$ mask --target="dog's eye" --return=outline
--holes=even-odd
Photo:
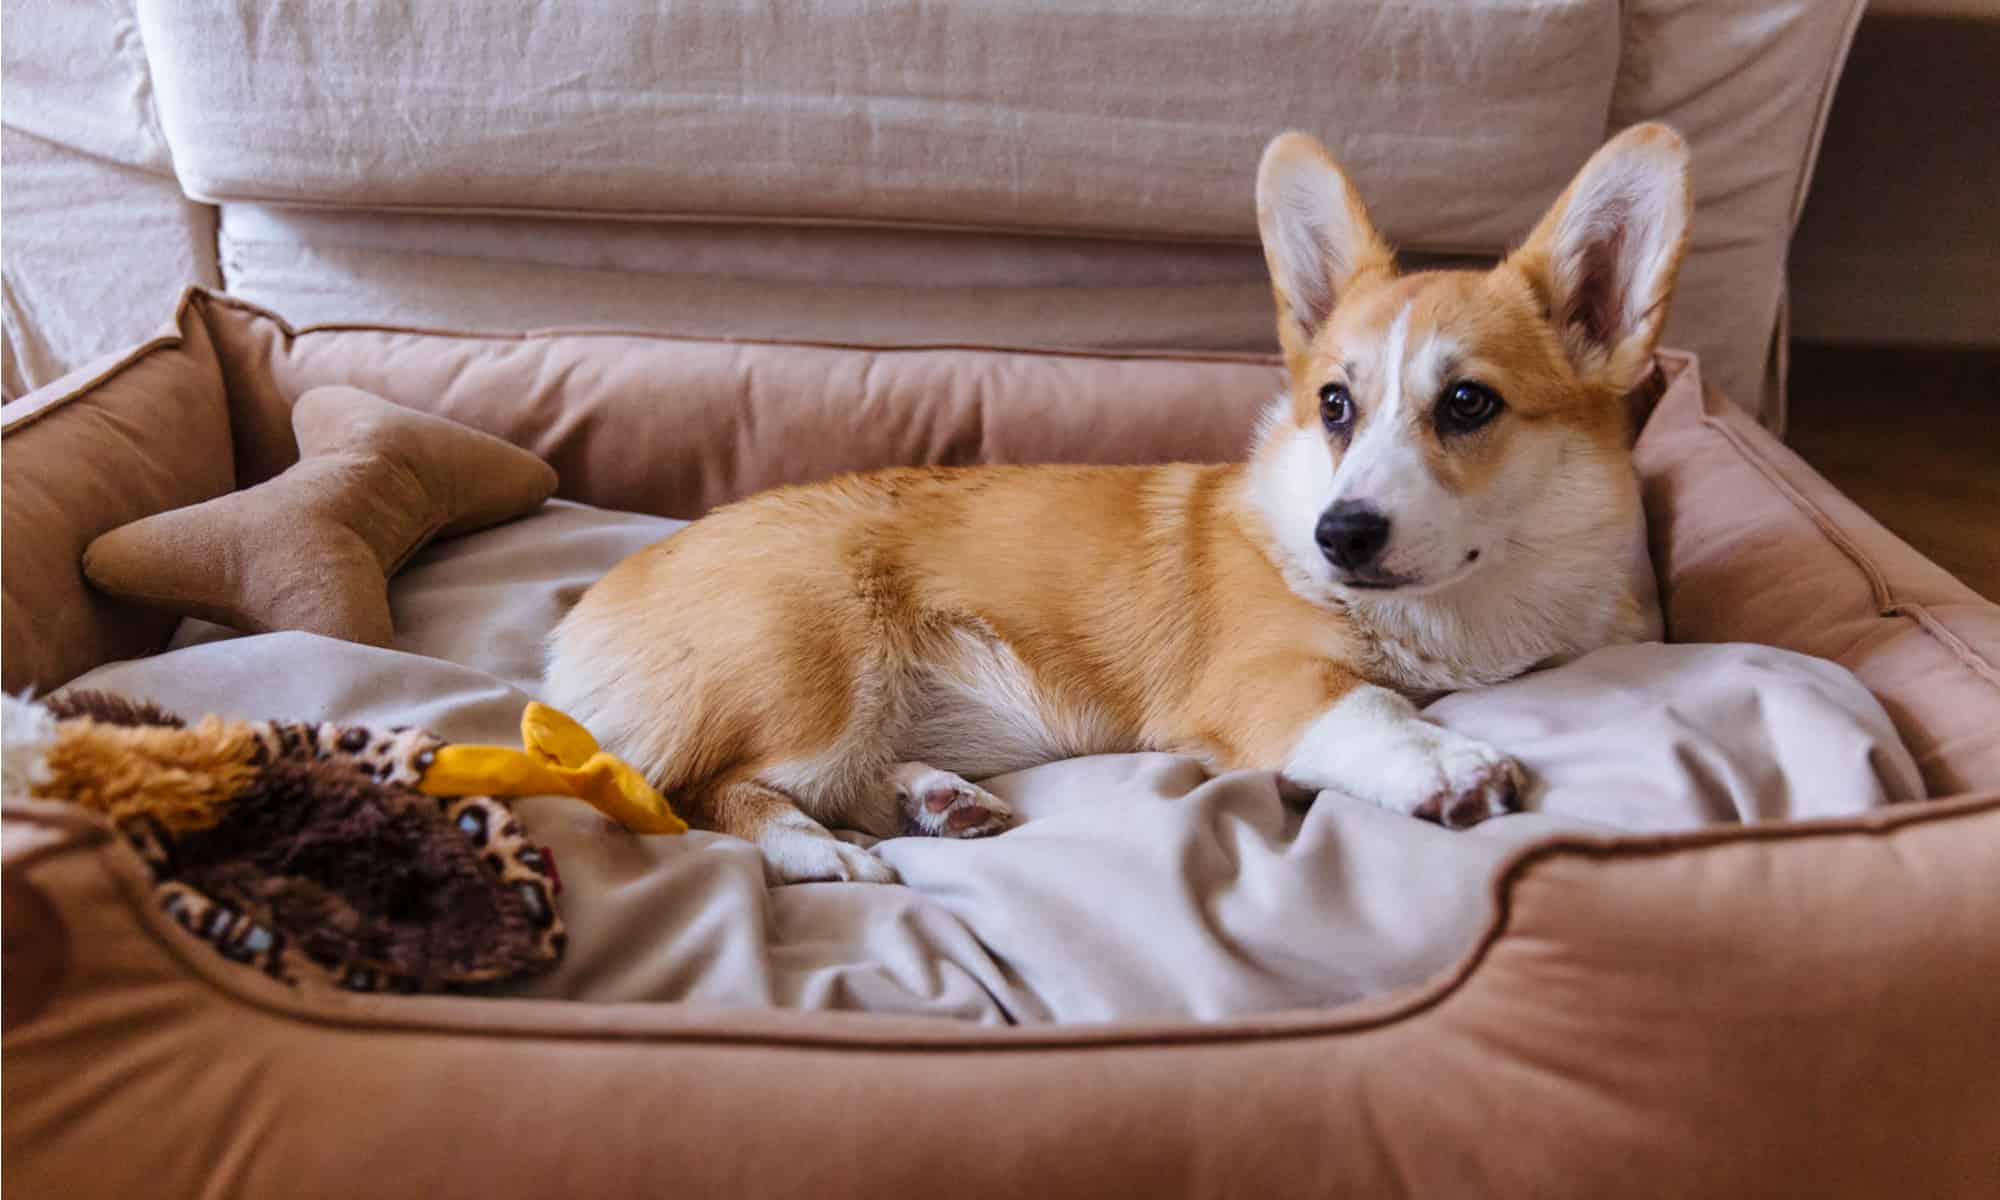
[[[1335,382],[1324,385],[1319,391],[1320,409],[1323,422],[1331,430],[1341,430],[1351,425],[1354,417],[1354,407],[1348,388],[1343,384]]]
[[[1450,388],[1437,408],[1436,421],[1441,433],[1465,433],[1478,429],[1491,421],[1504,408],[1504,403],[1498,394],[1486,386],[1470,381],[1459,381]]]

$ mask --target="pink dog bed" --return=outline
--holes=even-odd
[[[59,805],[6,798],[5,1182],[30,1194],[611,1194],[646,1182],[696,1193],[1092,1192],[1618,1194],[1649,1178],[1698,1194],[1962,1192],[1992,1178],[2000,1118],[1990,980],[2000,976],[2000,613],[1878,527],[1701,380],[1691,358],[1663,355],[1661,395],[1637,447],[1669,642],[1755,645],[1637,647],[1578,663],[1601,698],[1674,665],[1690,689],[1680,707],[1633,703],[1620,773],[1602,767],[1612,712],[1564,709],[1558,672],[1446,701],[1439,718],[1504,728],[1550,782],[1535,812],[1462,837],[1321,801],[1301,816],[1261,779],[1204,780],[1157,756],[1060,764],[1010,781],[1033,820],[993,843],[886,846],[915,888],[740,886],[727,838],[673,846],[681,870],[556,797],[520,802],[523,821],[564,844],[571,957],[536,997],[392,997],[283,985],[226,962],[150,905],[143,866],[102,824]],[[6,408],[5,686],[50,689],[77,680],[244,715],[385,717],[464,734],[505,729],[530,691],[547,617],[619,552],[716,503],[779,482],[895,462],[1211,459],[1235,455],[1278,375],[1265,360],[797,346],[596,334],[479,337],[374,328],[292,330],[267,313],[196,291],[167,335]],[[265,480],[290,462],[289,403],[321,383],[348,383],[507,437],[557,466],[567,501],[513,526],[439,545],[398,580],[396,650],[223,637],[91,593],[76,567],[83,544],[113,525]],[[1418,832],[1469,874],[1412,912],[1312,931],[1313,880],[1366,893],[1388,847]],[[1082,871],[1104,845],[1126,845],[1093,903],[981,924],[1053,860]],[[1155,860],[1204,882],[1184,913],[1129,898]],[[1034,801],[1092,791],[1153,809],[1118,830]],[[1698,686],[1712,658],[1758,677],[1756,706],[1733,711]],[[1459,940],[1377,960],[1341,951],[1441,925]],[[1722,780],[1727,742],[1751,730],[1770,773]],[[1037,953],[1060,926],[1102,970],[1065,974]],[[762,985],[705,991],[692,967],[732,958]],[[1195,927],[1233,943],[1231,974],[1202,976]],[[1290,876],[1269,849],[1330,856]],[[724,923],[751,910],[763,941]]]

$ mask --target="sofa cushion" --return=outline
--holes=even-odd
[[[404,209],[861,222],[1126,236],[1243,237],[1254,232],[1250,178],[1263,140],[1288,125],[1330,129],[1400,240],[1431,245],[1494,243],[1520,234],[1601,139],[1619,63],[1618,5],[1607,0],[1543,0],[1525,5],[1469,6],[1450,0],[1267,3],[1251,13],[1229,0],[1193,0],[1168,6],[1045,0],[943,6],[899,0],[867,7],[817,2],[761,11],[723,0],[661,6],[642,0],[592,4],[555,19],[526,10],[502,18],[480,0],[273,10],[255,0],[206,5],[142,4],[140,23],[182,185],[197,198]]]
[[[185,197],[166,168],[155,171],[101,158],[74,147],[44,140],[12,125],[15,101],[9,91],[8,123],[0,135],[4,158],[5,265],[0,316],[0,395],[14,400],[108,353],[118,353],[157,330],[160,312],[189,284],[220,285],[216,257],[217,211]]]
[[[14,400],[107,353],[118,352],[155,332],[160,311],[189,283],[220,286],[216,255],[217,211],[182,194],[157,118],[148,63],[131,0],[39,0],[7,9],[0,49],[0,90],[4,90],[4,129],[0,129],[0,190],[4,190],[5,233],[4,311],[0,317],[0,395]]]
[[[1221,0],[1163,6],[1026,0],[974,5],[795,5],[756,14],[729,2],[593,4],[550,21],[533,9],[500,19],[480,0],[283,9],[240,0],[214,5],[139,5],[163,125],[183,186],[198,199],[378,211],[748,223],[854,224],[1145,239],[1167,258],[1187,238],[1231,242],[1255,269],[1252,175],[1263,141],[1291,125],[1321,134],[1349,167],[1392,241],[1414,251],[1494,254],[1522,235],[1612,127],[1654,117],[1678,125],[1694,148],[1699,215],[1668,339],[1702,353],[1726,393],[1774,420],[1779,414],[1785,253],[1858,0],[1783,7],[1571,0],[1494,3],[1286,0],[1249,9]],[[302,271],[270,240],[234,241],[251,294],[288,310],[315,293],[314,319],[372,319],[382,290],[357,248],[389,252],[365,224],[318,231],[332,260]],[[945,306],[891,340],[1038,342],[1046,301],[977,282],[981,253],[934,255],[912,246]],[[1188,346],[1269,347],[1269,297],[1254,287],[1219,296],[1212,330],[1171,319],[1147,329],[1144,304],[1112,294],[1068,297],[1064,308],[1126,306],[1127,321],[1079,320],[1062,346]],[[566,322],[564,293],[598,297],[636,283],[676,291],[631,258],[603,258],[594,287],[561,268],[551,295],[530,284],[495,289],[478,258],[444,253],[427,289],[450,286],[498,329]],[[860,340],[894,328],[895,300],[867,295],[844,326],[829,296],[779,292],[770,307],[811,306],[834,324],[767,331]],[[687,328],[712,335],[742,331],[693,310]],[[725,287],[742,269],[679,269]]]
[[[1126,351],[1261,351],[1272,343],[1269,274],[1258,246],[1225,242],[1141,241],[902,228],[617,220],[290,208],[233,202],[222,205],[218,235],[231,293],[309,324],[348,321],[503,331],[552,326],[655,329],[702,337],[837,341],[881,345],[994,345]]]

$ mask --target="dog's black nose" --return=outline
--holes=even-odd
[[[1316,540],[1326,558],[1336,567],[1346,570],[1358,570],[1373,564],[1389,541],[1391,527],[1389,519],[1368,503],[1357,501],[1340,501],[1324,512],[1316,525]]]

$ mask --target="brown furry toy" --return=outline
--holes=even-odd
[[[153,872],[155,901],[182,926],[229,958],[295,985],[310,978],[361,991],[462,991],[553,968],[566,940],[553,900],[561,888],[549,852],[530,843],[510,808],[488,795],[426,795],[417,786],[443,741],[423,730],[204,718],[191,725],[155,707],[99,692],[75,691],[34,702],[4,696],[4,791],[71,803],[102,814],[127,840]]]

